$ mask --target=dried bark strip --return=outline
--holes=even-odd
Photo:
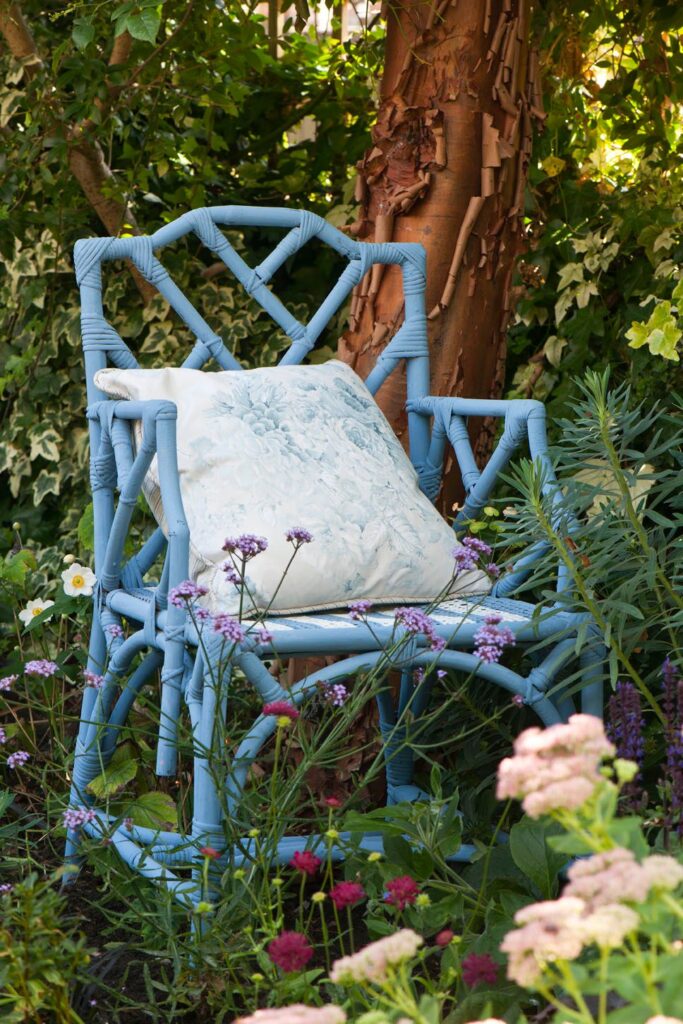
[[[500,395],[505,367],[505,334],[511,310],[510,285],[514,261],[522,241],[523,200],[534,127],[543,122],[538,62],[529,45],[530,0],[487,0],[486,4],[441,0],[400,0],[389,10],[385,67],[372,146],[358,166],[356,197],[361,205],[360,217],[351,230],[365,240],[422,242],[427,251],[429,321],[433,393],[485,397]],[[349,331],[340,339],[339,355],[365,375],[403,317],[400,276],[394,268],[379,268],[358,286],[353,298]],[[379,393],[378,400],[400,437],[404,432],[404,382],[394,373]],[[490,428],[479,425],[478,450],[488,448]]]

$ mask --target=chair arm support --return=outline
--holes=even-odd
[[[93,469],[95,527],[96,531],[96,570],[100,592],[116,589],[120,584],[123,551],[134,508],[153,458],[156,454],[168,546],[163,579],[169,590],[188,578],[190,537],[181,495],[177,456],[176,431],[177,410],[174,403],[167,401],[108,400],[95,403],[87,410],[92,430],[93,462],[101,464]],[[172,775],[176,769],[177,725],[180,713],[181,686],[184,670],[184,644],[186,608],[171,605],[167,611],[165,648],[162,672],[161,716],[157,760],[157,774]],[[115,511],[113,501],[113,479],[102,482],[101,465],[113,466],[116,423],[138,421],[142,423],[142,438],[133,460],[116,459],[117,468],[125,462],[125,475],[120,481],[120,497]],[[157,588],[149,619],[144,625],[147,642],[153,647],[156,642],[156,609],[166,596]]]

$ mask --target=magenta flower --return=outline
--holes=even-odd
[[[420,890],[416,881],[409,875],[399,876],[389,881],[386,885],[385,902],[396,906],[399,911],[403,910],[409,905],[414,904]]]
[[[498,978],[498,966],[489,954],[482,954],[470,953],[462,960],[462,977],[465,984],[469,987],[473,987],[480,983],[485,983],[490,985],[495,984]]]
[[[294,706],[285,701],[276,700],[263,705],[262,714],[266,716],[287,717],[294,721],[299,717],[299,712]]]
[[[40,659],[27,662],[24,667],[24,671],[26,675],[49,677],[53,675],[58,671],[59,667],[55,662],[47,659]]]
[[[284,931],[276,938],[271,941],[267,948],[268,954],[273,963],[286,973],[302,970],[308,963],[313,955],[313,950],[304,934],[293,931]]]
[[[245,639],[245,632],[239,621],[233,617],[225,613],[221,613],[214,618],[213,627],[215,632],[220,633],[225,639],[230,641],[235,644],[240,643]]]
[[[310,851],[306,850],[302,851],[296,851],[290,863],[290,866],[309,877],[313,877],[318,871],[322,862],[321,858]]]
[[[329,893],[330,898],[338,910],[355,905],[365,899],[366,893],[361,884],[353,881],[341,881],[336,884]]]
[[[121,626],[117,624],[112,624],[106,627],[106,632],[113,638],[121,638],[124,636],[124,632]]]

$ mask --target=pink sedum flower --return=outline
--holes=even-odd
[[[411,929],[402,929],[397,932],[370,944],[352,955],[341,958],[334,962],[329,978],[336,984],[346,984],[367,981],[385,982],[391,968],[413,957],[425,940]]]
[[[239,1018],[234,1024],[343,1024],[346,1020],[346,1014],[340,1007],[331,1004],[320,1007],[310,1007],[303,1004],[295,1004],[274,1009],[261,1009],[246,1017]]]
[[[515,740],[513,757],[504,759],[499,765],[497,795],[499,799],[519,798],[526,813],[535,818],[559,809],[575,810],[588,800],[602,780],[600,766],[603,758],[614,756],[615,748],[606,738],[602,722],[593,716],[581,714],[570,717],[568,724],[555,725],[543,730],[534,727],[525,731]]]

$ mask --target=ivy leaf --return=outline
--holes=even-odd
[[[39,505],[48,494],[60,495],[61,479],[59,472],[55,471],[42,470],[34,482],[33,489],[34,505]]]
[[[47,428],[31,436],[31,442],[29,458],[32,461],[39,457],[41,457],[49,461],[59,462],[60,456],[59,442],[63,439],[53,428]]]
[[[562,352],[568,343],[567,339],[560,337],[556,335],[552,335],[547,339],[543,348],[543,354],[550,364],[554,367],[559,367],[561,360]]]
[[[655,308],[649,319],[645,324],[634,321],[626,336],[629,341],[629,347],[636,349],[640,348],[647,344],[652,354],[678,362],[679,358],[677,347],[678,342],[683,335],[671,310],[671,301],[662,301]]]
[[[672,299],[674,303],[683,302],[683,276],[678,281],[673,291],[672,295]]]
[[[558,290],[562,290],[574,283],[580,283],[584,281],[584,272],[583,265],[577,262],[572,262],[563,266],[560,271],[558,283]]]

